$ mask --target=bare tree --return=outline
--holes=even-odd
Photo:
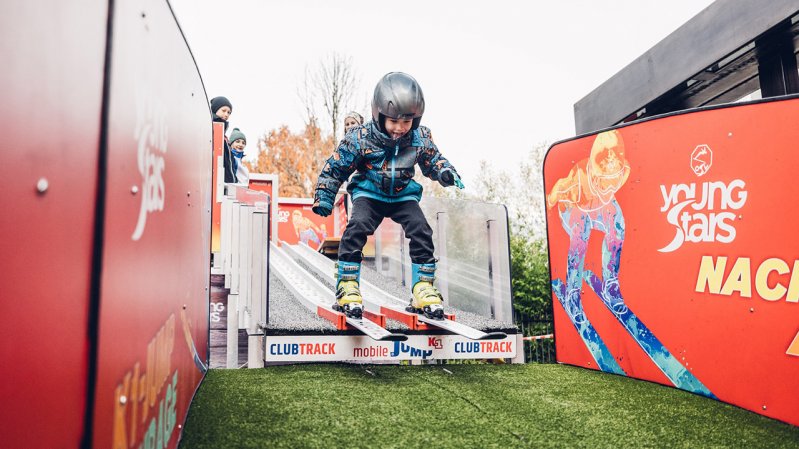
[[[543,181],[543,163],[546,152],[549,146],[548,142],[541,142],[532,148],[525,159],[521,161],[515,170],[511,171],[497,170],[486,160],[481,161],[481,168],[475,184],[475,190],[479,192],[479,197],[485,201],[502,203],[507,206],[512,229],[516,232],[536,239],[545,237],[545,209]]]
[[[338,139],[338,133],[342,126],[341,120],[355,100],[359,85],[359,81],[352,62],[352,58],[336,53],[331,53],[322,59],[314,69],[306,69],[304,81],[298,93],[305,109],[307,123],[310,123],[320,115],[316,112],[321,109],[331,126],[333,136]]]

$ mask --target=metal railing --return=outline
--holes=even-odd
[[[517,325],[522,332],[524,344],[523,348],[526,363],[556,363],[556,352],[554,338],[554,333],[553,316],[548,314],[531,316],[525,314],[517,313],[516,318]]]
[[[262,333],[262,325],[268,321],[269,270],[270,198],[268,194],[247,189],[241,186],[227,184],[222,202],[221,223],[221,248],[220,253],[222,269],[225,279],[225,287],[230,289],[228,297],[227,307],[226,368],[238,368],[238,334],[240,329],[246,330],[248,338],[248,367],[263,367],[263,359],[259,344]]]

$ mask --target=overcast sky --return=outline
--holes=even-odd
[[[359,112],[368,117],[367,102],[379,77],[390,71],[405,71],[419,80],[426,98],[426,111],[422,123],[431,128],[438,147],[460,172],[468,187],[477,174],[481,158],[490,161],[497,167],[510,170],[539,142],[560,140],[574,135],[573,104],[713,2],[709,0],[655,0],[469,1],[328,1],[318,0],[268,1],[246,0],[170,0],[202,75],[209,98],[226,95],[235,106],[230,122],[248,136],[247,157],[255,157],[257,138],[269,130],[287,124],[294,132],[303,129],[304,108],[296,93],[306,70],[334,51],[351,58],[360,79],[362,105]]]

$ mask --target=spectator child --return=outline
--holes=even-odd
[[[230,145],[232,157],[233,171],[236,175],[236,182],[243,184],[248,184],[249,180],[249,174],[248,170],[242,161],[244,154],[244,150],[246,146],[246,137],[238,128],[234,128],[230,135]]]
[[[352,128],[363,125],[365,119],[357,112],[351,110],[344,118],[344,133],[348,132]]]
[[[225,132],[227,131],[229,118],[232,113],[232,103],[225,97],[220,96],[213,98],[210,102],[213,122],[223,122]],[[224,183],[236,183],[236,172],[235,172],[232,152],[227,137],[224,140],[223,158],[224,174]]]

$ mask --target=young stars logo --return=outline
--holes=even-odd
[[[735,239],[736,231],[734,226],[735,212],[743,207],[746,202],[748,193],[745,189],[745,182],[739,179],[735,179],[728,183],[721,181],[710,181],[699,184],[674,184],[669,187],[665,185],[660,186],[663,202],[660,212],[666,212],[667,222],[675,227],[675,236],[669,244],[657,251],[661,252],[671,252],[681,247],[684,242],[713,242],[730,243]],[[709,145],[701,144],[694,149],[691,156],[691,170],[699,177],[704,176],[710,170],[713,160],[713,154]]]
[[[145,230],[147,218],[150,213],[163,211],[165,200],[165,184],[163,175],[168,142],[167,110],[164,104],[142,90],[136,94],[136,122],[133,135],[137,142],[137,166],[142,179],[141,187],[136,186],[137,191],[141,190],[141,203],[137,223],[130,239],[137,241],[141,238]]]

